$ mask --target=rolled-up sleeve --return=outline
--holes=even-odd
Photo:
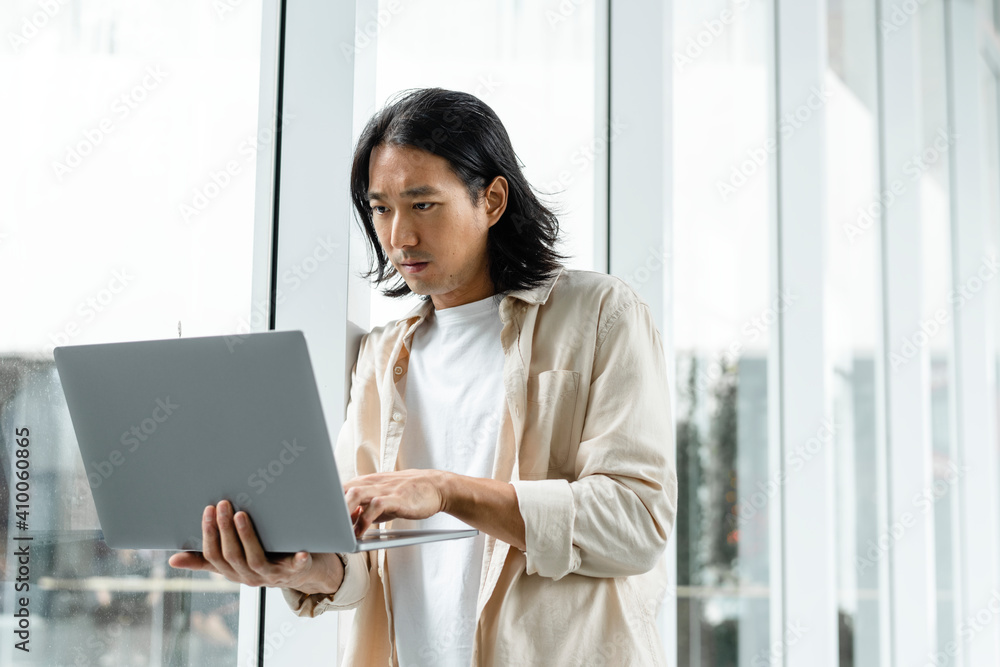
[[[287,604],[297,616],[314,617],[330,610],[340,611],[357,607],[366,595],[369,585],[369,552],[346,554],[348,561],[343,582],[335,594],[314,593],[308,594],[293,588],[284,588],[280,589]]]
[[[674,458],[674,435],[665,352],[647,304],[637,299],[625,303],[607,322],[598,334],[585,420],[576,461],[577,479],[571,482],[563,479],[513,481],[526,533],[526,572],[558,580],[570,573],[599,577],[629,576],[650,571],[663,553],[676,517],[677,482]]]
[[[345,554],[347,561],[344,579],[336,592],[308,594],[293,588],[281,588],[285,601],[296,615],[314,617],[328,610],[346,610],[358,607],[369,589],[371,560],[368,552]],[[338,435],[335,447],[335,457],[340,479],[350,480],[357,476],[355,430],[358,426],[358,407],[362,389],[358,381],[358,364],[364,368],[366,344],[368,338],[368,333],[362,337],[357,360],[352,368],[350,397],[346,411],[346,417]]]

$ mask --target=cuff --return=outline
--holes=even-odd
[[[575,505],[573,493],[568,481],[560,479],[546,480],[521,480],[509,482],[515,489],[519,509],[525,525],[526,559],[526,572],[558,580],[567,574],[576,570],[580,563],[578,551],[573,544],[573,533],[575,518]]]
[[[345,554],[347,561],[344,579],[338,590],[334,594],[324,593],[307,594],[294,588],[281,588],[282,594],[290,609],[298,616],[315,617],[329,610],[345,610],[358,606],[365,596],[369,585],[368,552],[361,553]]]

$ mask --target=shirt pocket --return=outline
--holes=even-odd
[[[579,390],[580,372],[567,370],[550,370],[528,377],[527,383],[526,420],[523,444],[520,453],[521,461],[528,464],[527,470],[551,470],[560,468],[565,465],[572,449],[571,439]]]

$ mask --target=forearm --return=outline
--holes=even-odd
[[[519,509],[515,488],[511,484],[498,480],[465,476],[452,473],[444,473],[444,511],[473,527],[521,550],[525,550],[525,525]]]

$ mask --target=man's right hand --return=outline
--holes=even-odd
[[[225,499],[216,506],[208,505],[202,516],[203,552],[178,552],[167,560],[171,567],[215,572],[234,582],[255,586],[291,588],[307,593],[335,593],[343,582],[344,570],[342,562],[337,554],[300,552],[282,555],[265,553],[248,514],[242,510],[234,515],[231,503]]]

